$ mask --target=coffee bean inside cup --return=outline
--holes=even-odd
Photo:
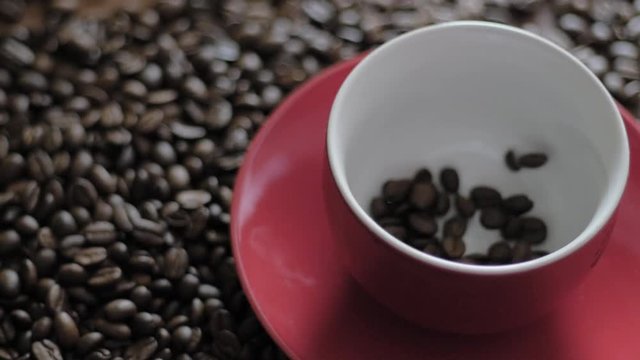
[[[452,167],[446,167],[438,173],[439,184],[435,183],[430,169],[424,168],[418,170],[412,178],[395,178],[387,180],[382,186],[380,196],[374,198],[370,204],[370,213],[376,222],[394,237],[412,247],[430,255],[467,264],[480,265],[502,265],[520,263],[544,256],[547,252],[538,248],[547,239],[547,226],[543,220],[528,213],[534,208],[534,201],[525,194],[511,194],[504,197],[497,188],[486,185],[474,186],[468,195],[460,193],[460,172]],[[477,221],[488,231],[494,231],[499,240],[487,247],[485,254],[473,254],[465,256],[468,242],[473,240],[466,233],[470,221]],[[510,150],[505,157],[507,164],[511,170],[540,167],[548,160],[544,153],[531,153],[518,156]]]

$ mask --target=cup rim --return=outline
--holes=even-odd
[[[461,273],[480,275],[506,275],[532,271],[555,263],[573,254],[590,242],[612,217],[624,192],[629,172],[629,148],[628,139],[622,118],[612,97],[597,77],[581,62],[567,51],[547,39],[527,31],[507,25],[482,21],[453,21],[413,30],[387,42],[374,50],[356,65],[340,87],[331,109],[327,129],[327,156],[331,173],[343,199],[361,223],[393,249],[417,261],[445,270]],[[504,265],[477,265],[461,263],[432,256],[413,248],[397,239],[383,229],[358,203],[352,193],[340,164],[334,144],[338,129],[338,116],[346,105],[345,95],[357,80],[371,65],[371,59],[387,51],[395,45],[416,37],[451,28],[470,28],[480,30],[499,31],[521,37],[525,40],[535,42],[551,51],[572,61],[590,80],[606,100],[620,141],[616,150],[620,153],[620,161],[614,169],[609,194],[605,194],[596,208],[596,215],[599,211],[602,216],[593,216],[582,232],[561,248],[543,257],[520,263]]]

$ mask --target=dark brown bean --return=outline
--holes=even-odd
[[[388,213],[388,209],[384,200],[382,197],[377,197],[372,200],[370,207],[370,212],[374,219],[379,219],[382,217],[386,216]]]
[[[5,230],[0,232],[0,255],[7,254],[12,252],[20,248],[21,244],[21,238],[19,234],[14,230]]]
[[[137,308],[135,304],[131,300],[123,299],[118,299],[110,302],[105,305],[104,310],[105,315],[108,320],[115,321],[119,321],[124,320],[132,316],[137,312]]]
[[[59,348],[55,343],[47,339],[42,340],[34,342],[31,347],[31,352],[36,360],[63,360],[63,358]]]
[[[453,259],[457,259],[461,258],[464,254],[466,250],[465,244],[463,240],[459,238],[449,237],[445,237],[442,242],[442,248],[446,257]]]
[[[546,240],[547,234],[547,226],[541,219],[533,217],[526,217],[522,219],[522,225],[523,233],[522,240],[528,242],[532,244],[539,244]]]
[[[521,241],[514,243],[513,250],[513,257],[512,261],[515,263],[526,261],[530,259],[532,255],[532,251],[530,243]]]
[[[449,168],[444,168],[440,173],[440,182],[443,187],[447,192],[452,193],[456,193],[459,188],[459,176],[456,170]]]
[[[74,320],[68,313],[64,312],[58,312],[54,317],[54,327],[58,341],[58,342],[63,348],[68,349],[75,347],[77,342],[79,338],[79,331],[77,326]]]
[[[508,218],[504,212],[500,208],[494,207],[486,208],[481,210],[480,222],[485,228],[490,229],[499,229],[503,227],[507,222]]]
[[[523,232],[522,222],[520,218],[514,217],[510,217],[501,229],[501,233],[504,238],[508,240],[518,239],[522,236]]]
[[[74,257],[74,261],[83,266],[90,266],[98,264],[104,261],[107,257],[107,252],[105,248],[101,247],[90,247],[81,249]]]
[[[514,151],[510,150],[505,154],[505,162],[508,168],[512,171],[516,171],[520,170],[520,165],[515,155]]]
[[[0,271],[0,297],[7,299],[11,299],[15,298],[20,294],[21,290],[21,283],[20,278],[17,272],[11,269],[4,269]]]
[[[518,163],[520,167],[533,168],[537,168],[542,166],[546,163],[548,159],[546,154],[542,153],[530,153],[520,156],[518,159]]]
[[[148,337],[141,339],[127,347],[125,354],[125,358],[133,360],[146,360],[151,358],[158,348],[158,343],[156,339],[152,337]]]
[[[495,207],[501,205],[502,198],[499,192],[493,188],[486,186],[476,186],[471,191],[470,196],[476,207],[482,209],[488,207]]]
[[[87,332],[80,337],[77,344],[76,349],[79,355],[84,355],[97,348],[103,343],[104,337],[101,333],[97,332]]]
[[[437,197],[437,191],[435,187],[432,183],[428,182],[415,182],[411,188],[409,197],[409,201],[413,207],[419,210],[426,210],[430,208],[435,204]]]
[[[513,255],[513,251],[510,245],[507,242],[501,241],[495,243],[491,245],[488,251],[488,257],[491,262],[497,264],[504,264],[509,263],[512,259]]]
[[[407,230],[404,226],[394,225],[390,225],[388,226],[384,226],[384,229],[390,234],[400,240],[405,240],[407,236]]]
[[[128,340],[131,336],[131,329],[126,324],[120,323],[115,323],[111,322],[101,319],[96,319],[94,325],[95,323],[95,329],[100,332],[107,337],[116,340]]]
[[[467,220],[463,218],[459,217],[453,217],[449,219],[444,223],[444,229],[443,233],[444,237],[448,237],[461,238],[466,231],[467,227]]]
[[[459,215],[465,218],[471,218],[474,214],[476,209],[474,203],[470,199],[457,194],[455,202],[456,209]]]
[[[403,201],[408,195],[411,189],[412,182],[409,180],[391,180],[386,182],[383,186],[383,196],[385,200],[389,203],[397,203]]]
[[[503,208],[508,212],[513,215],[518,216],[523,214],[531,210],[534,206],[533,201],[531,201],[529,197],[523,194],[519,194],[508,197],[502,203]]]
[[[422,235],[432,236],[436,233],[438,228],[435,219],[430,215],[426,213],[411,213],[408,218],[408,222],[412,230],[413,230]]]

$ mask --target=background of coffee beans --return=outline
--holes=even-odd
[[[541,34],[573,52],[603,81],[609,90],[636,115],[640,113],[640,76],[638,40],[640,33],[640,1],[538,0],[404,0],[207,1],[203,0],[117,1],[127,7],[108,12],[108,1],[90,1],[68,0],[35,1],[0,0],[0,175],[0,359],[286,359],[261,328],[239,285],[229,245],[228,223],[234,178],[250,139],[284,95],[324,67],[350,57],[413,28],[455,19],[482,19],[513,24]]]

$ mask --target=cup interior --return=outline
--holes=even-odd
[[[612,99],[598,80],[581,63],[559,47],[530,33],[507,26],[478,22],[458,22],[421,29],[404,35],[376,49],[355,68],[342,86],[333,105],[328,130],[328,149],[330,166],[339,188],[349,206],[368,228],[392,245],[412,256],[456,270],[488,272],[524,270],[553,261],[575,250],[591,238],[611,216],[622,194],[627,176],[629,159],[627,139],[623,123]],[[527,263],[495,267],[483,267],[453,263],[426,255],[400,242],[387,233],[368,216],[371,198],[380,194],[383,182],[390,178],[411,177],[417,168],[428,167],[436,175],[445,166],[455,167],[461,175],[461,193],[468,194],[472,186],[491,185],[505,195],[525,193],[536,203],[530,215],[544,218],[548,227],[548,238],[540,247],[555,253]],[[464,238],[468,253],[485,252],[492,243],[500,239],[500,232],[483,229],[475,216]],[[511,148],[517,153],[544,152],[550,157],[544,167],[511,172],[505,165],[504,155]]]

